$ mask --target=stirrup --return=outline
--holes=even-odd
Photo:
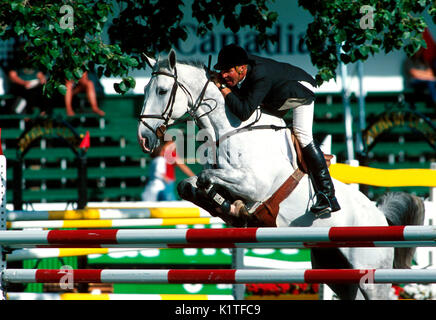
[[[318,217],[322,216],[322,215],[336,211],[338,211],[340,208],[335,197],[331,200],[325,193],[321,192],[318,192],[314,195],[318,198],[317,199],[316,203],[311,207],[311,211]],[[314,208],[317,206],[322,206],[320,205],[324,204],[322,208]],[[325,200],[324,202],[322,201]]]

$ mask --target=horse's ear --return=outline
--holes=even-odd
[[[174,69],[176,65],[176,54],[174,50],[172,48],[171,50],[168,57],[169,65],[172,71],[173,69],[174,71]]]
[[[143,55],[147,64],[149,65],[152,70],[154,66],[156,64],[156,60],[150,57],[148,57],[144,52]]]

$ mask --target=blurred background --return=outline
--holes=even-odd
[[[226,44],[237,43],[249,52],[299,66],[315,77],[319,71],[307,45],[307,31],[311,23],[320,21],[302,6],[320,5],[328,2],[278,0],[268,3],[269,10],[279,14],[265,15],[272,20],[268,33],[277,39],[263,48],[258,41],[258,33],[245,24],[235,29],[228,25],[240,19],[226,8],[223,1],[108,1],[82,1],[88,9],[76,8],[69,0],[58,3],[71,5],[74,20],[65,21],[74,25],[70,36],[93,25],[82,26],[81,12],[100,14],[101,36],[104,43],[119,43],[122,50],[134,49],[132,65],[140,65],[121,74],[109,68],[113,61],[106,57],[98,57],[92,67],[64,71],[65,80],[48,98],[44,86],[58,71],[53,63],[58,57],[54,49],[53,60],[44,61],[45,70],[35,70],[35,56],[28,56],[23,49],[32,30],[21,31],[19,23],[9,27],[18,37],[5,37],[0,23],[0,113],[1,147],[7,160],[7,210],[55,209],[59,210],[83,208],[89,205],[117,205],[144,200],[143,194],[152,169],[153,157],[142,152],[137,141],[138,118],[144,101],[144,89],[150,78],[150,70],[141,59],[141,51],[156,57],[165,55],[169,42],[180,58],[201,60],[206,66],[210,55],[214,65],[220,50]],[[436,25],[428,10],[416,15],[422,17],[426,24],[420,32],[427,45],[410,58],[403,47],[386,54],[381,50],[363,60],[347,63],[340,61],[334,69],[336,77],[325,82],[316,89],[314,132],[316,140],[324,143],[324,152],[333,154],[337,163],[383,169],[436,169]],[[41,266],[58,268],[60,263],[80,267],[86,267],[165,266],[176,264],[181,267],[199,266],[228,267],[232,262],[229,250],[151,250],[107,255],[95,254],[84,260],[76,257],[30,260],[23,262],[25,268]],[[193,285],[181,286],[131,285],[101,286],[93,284],[75,292],[144,293],[176,293],[231,294],[231,286],[213,286]],[[250,250],[245,257],[245,266],[307,267],[311,263],[309,250],[281,249],[268,251]],[[132,37],[122,26],[130,26],[133,20],[121,15],[134,3],[132,10],[145,11],[153,4],[156,18],[154,28],[161,42],[153,43],[153,32],[140,31],[138,38]],[[361,183],[355,186],[376,202],[386,191],[405,191],[434,202],[436,192],[423,181],[422,185],[391,187]],[[292,292],[308,294],[307,299],[320,299],[318,286],[289,286],[250,286],[246,288],[249,294],[270,294],[276,298],[279,293]],[[168,179],[172,181],[169,192],[175,199],[164,198],[155,200],[180,200],[174,186],[192,173],[198,174],[203,167],[192,159],[184,158],[186,167],[178,166],[167,168]],[[208,23],[199,23],[191,4],[218,6],[215,12],[222,15],[200,34],[196,31]],[[170,18],[181,17],[180,22],[171,22],[186,31],[186,37],[166,38],[166,33],[174,30],[166,28],[160,14],[172,6],[174,10],[166,13]],[[8,20],[9,10],[16,10],[22,1],[4,1],[0,15],[3,20]],[[40,284],[26,286],[28,292],[57,292],[58,288]],[[433,252],[423,250],[418,264],[422,267],[432,263]],[[185,141],[195,141],[195,132],[182,123],[177,127],[185,133]],[[59,44],[32,39],[34,46],[49,50]],[[106,13],[99,4],[113,4],[112,12]],[[23,21],[33,14],[30,8],[22,10]],[[332,170],[332,176],[340,180],[353,180],[351,176],[335,175]],[[70,59],[80,66],[81,51]],[[63,17],[69,12],[46,6]],[[80,37],[73,40],[75,48],[81,48]],[[423,80],[414,72],[416,68],[426,75]],[[117,58],[121,61],[122,53],[110,48]],[[261,3],[265,1],[241,1],[241,3]],[[375,4],[375,18],[381,9]],[[343,5],[344,1],[328,1]],[[290,112],[285,121],[292,121]],[[366,11],[355,15],[364,17]]]

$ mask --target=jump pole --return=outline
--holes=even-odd
[[[7,220],[10,221],[47,220],[88,220],[111,219],[135,219],[158,218],[166,219],[171,218],[209,218],[213,217],[209,213],[202,209],[197,207],[144,207],[142,208],[89,208],[74,210],[47,210],[33,211],[15,210],[7,212]]]
[[[8,283],[109,283],[154,283],[173,284],[190,283],[213,284],[225,283],[232,284],[255,283],[314,283],[367,284],[396,283],[436,283],[436,269],[305,269],[299,270],[293,269],[289,270],[237,269],[206,269],[202,270],[182,269],[169,269],[165,270],[139,269],[130,270],[100,269],[55,270],[47,269],[8,269],[3,271],[2,280]]]
[[[104,219],[86,220],[88,219],[80,220],[43,220],[21,221],[7,221],[7,229],[45,228],[114,228],[137,227],[164,226],[183,225],[193,225],[200,224],[204,225],[219,224],[223,226],[224,222],[222,219],[215,217],[209,218],[162,218],[126,219]]]
[[[1,144],[1,127],[0,130],[0,232],[6,231],[6,190],[7,176],[6,157],[4,156]],[[6,268],[6,254],[2,245],[0,243],[0,272],[3,272]],[[0,281],[0,300],[6,300],[5,293],[5,284],[1,278]]]
[[[291,248],[298,249],[323,248],[379,248],[383,247],[398,248],[429,247],[436,247],[436,241],[404,241],[356,242],[351,241],[349,242],[268,242],[263,243],[259,242],[251,243],[244,242],[238,243],[229,242],[219,243],[208,242],[200,243],[164,243],[118,244],[51,244],[31,244],[9,245],[6,247],[14,252],[7,254],[8,262],[10,256],[19,257],[15,254],[17,251],[30,250],[41,250],[41,255],[47,258],[43,250],[50,250],[54,248],[61,248],[66,250],[106,249],[124,249],[128,250],[155,249],[184,249],[189,248],[202,249],[206,248],[221,249],[231,249],[235,248],[246,249],[287,249]],[[68,256],[73,256],[86,255],[91,253],[86,253],[77,254],[72,251],[70,251]],[[24,257],[23,252],[18,255]],[[58,257],[56,254],[50,257]]]
[[[7,292],[7,300],[233,300],[233,295],[216,295],[194,294],[104,294],[82,293],[41,293],[19,292]]]
[[[7,262],[21,261],[31,259],[58,258],[66,257],[90,255],[101,254],[108,254],[115,253],[137,251],[142,249],[138,248],[34,248],[32,249],[20,249],[14,250],[10,253],[6,255]]]
[[[299,228],[231,228],[209,229],[105,229],[83,230],[14,230],[0,231],[0,245],[76,245],[81,246],[88,245],[92,246],[105,245],[141,245],[161,243],[172,244],[189,244],[212,243],[218,246],[231,243],[263,243],[286,242],[344,242],[353,241],[357,242],[380,241],[436,241],[436,226],[405,226],[375,227],[329,227]]]

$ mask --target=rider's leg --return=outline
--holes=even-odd
[[[293,109],[293,131],[302,148],[303,155],[316,191],[317,200],[315,204],[312,206],[311,211],[319,214],[341,210],[335,195],[335,189],[323,154],[318,145],[313,140],[312,129],[314,110],[314,103],[307,105],[303,105]]]

